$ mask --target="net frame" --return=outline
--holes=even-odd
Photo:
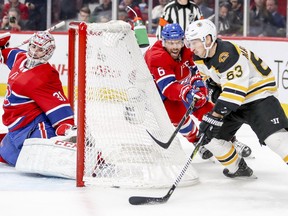
[[[68,44],[69,42],[68,51],[69,55],[68,56],[68,98],[74,113],[77,113],[77,148],[76,185],[77,187],[81,187],[85,186],[85,182],[83,181],[84,169],[84,153],[85,139],[84,132],[85,98],[85,65],[81,62],[85,62],[86,54],[86,34],[87,26],[85,23],[71,22],[69,26],[68,35],[69,35]],[[83,102],[77,104],[77,110],[75,110],[75,105],[74,101],[75,97],[75,74],[76,62],[78,65],[78,101]],[[75,61],[76,55],[76,36],[78,33],[78,62]]]
[[[89,180],[85,179],[85,144],[86,137],[85,130],[85,112],[87,104],[86,97],[87,92],[86,83],[87,82],[85,72],[86,74],[87,38],[87,34],[96,34],[102,31],[116,33],[120,31],[129,32],[131,33],[131,28],[129,24],[125,23],[125,24],[118,21],[114,21],[107,24],[90,24],[75,22],[71,22],[69,26],[70,27],[68,32],[69,36],[69,45],[68,50],[69,54],[68,59],[68,98],[77,116],[77,126],[78,130],[77,139],[77,163],[76,186],[81,187],[85,186]],[[184,186],[195,184],[198,180],[197,172],[192,168],[191,168],[189,177],[187,181],[182,181]],[[186,161],[183,157],[183,161],[179,163],[177,169],[173,170],[175,178],[176,178],[182,168],[182,164]],[[173,178],[165,184],[154,186],[157,187],[166,187],[170,186],[173,179]],[[171,125],[171,130],[165,131],[167,140],[174,130],[174,129]],[[161,167],[161,164],[156,164],[156,171],[160,165]],[[107,45],[113,47],[113,42]],[[165,118],[169,117],[166,112]],[[136,38],[132,43],[136,43]],[[77,98],[77,103],[75,102],[75,98]],[[175,148],[172,144],[172,149]],[[123,182],[119,184],[122,186]],[[147,187],[142,185],[140,187]],[[157,95],[160,97],[157,91]],[[139,187],[134,185],[133,187]],[[117,41],[116,37],[115,41]],[[188,169],[187,173],[189,173]]]

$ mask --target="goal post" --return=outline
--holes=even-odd
[[[77,124],[77,168],[76,181],[77,186],[95,185],[100,186],[138,188],[157,188],[170,187],[186,162],[187,157],[181,146],[180,140],[176,137],[168,149],[164,149],[157,145],[149,135],[147,130],[157,139],[167,141],[175,129],[170,121],[156,86],[144,60],[141,50],[138,45],[133,31],[128,23],[121,21],[111,21],[107,23],[93,23],[89,24],[72,22],[69,26],[68,71],[68,97],[74,110]],[[191,165],[179,185],[186,186],[198,182],[198,176],[196,171]]]
[[[85,70],[86,42],[86,38],[87,24],[83,23],[72,22],[69,29],[68,33],[69,37],[68,42],[69,43],[68,48],[68,98],[71,104],[73,110],[77,117],[77,148],[76,185],[80,187],[84,186],[83,176],[84,174],[84,148],[85,144],[84,127],[85,120],[83,119],[85,115],[84,111],[85,109]],[[75,109],[75,100],[79,101],[77,104],[78,110]],[[76,85],[78,88],[78,92],[75,88]]]

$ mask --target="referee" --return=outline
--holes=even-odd
[[[202,19],[203,19],[203,17],[202,13],[197,5],[191,0],[173,0],[170,2],[164,7],[162,15],[159,20],[159,24],[157,30],[156,35],[158,39],[161,39],[161,32],[164,26],[169,23],[177,23],[181,26],[183,30],[186,30],[186,27],[191,23],[197,20]]]

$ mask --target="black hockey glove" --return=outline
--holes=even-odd
[[[215,103],[222,92],[222,90],[220,86],[210,78],[206,80],[206,84],[209,90],[209,95],[211,99],[212,102]]]
[[[199,126],[199,135],[204,134],[204,136],[202,140],[202,145],[205,145],[209,143],[213,137],[214,137],[219,133],[220,129],[223,124],[223,119],[211,115],[213,114],[209,113],[205,115],[204,115],[201,122]]]

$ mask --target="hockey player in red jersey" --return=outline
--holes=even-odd
[[[15,166],[18,157],[25,139],[30,138],[50,138],[59,135],[64,135],[74,124],[74,114],[66,97],[64,94],[58,72],[48,62],[56,48],[54,38],[50,33],[43,31],[39,31],[32,36],[29,42],[27,52],[17,48],[9,48],[5,46],[9,41],[11,35],[0,36],[1,58],[1,63],[6,64],[11,71],[8,78],[6,94],[3,105],[4,113],[2,117],[3,124],[8,127],[8,133],[3,139],[0,146],[0,156],[10,165]]]
[[[184,32],[179,24],[175,23],[173,24],[167,24],[162,31],[162,40],[156,41],[154,45],[147,50],[145,54],[145,60],[149,69],[153,76],[166,109],[172,123],[177,126],[195,97],[197,98],[193,111],[193,116],[197,118],[201,122],[203,115],[213,110],[214,104],[208,100],[208,91],[201,78],[193,61],[193,53],[188,48],[184,47]],[[181,128],[180,132],[189,142],[194,143],[198,140],[197,136],[198,128],[190,115]],[[250,155],[251,149],[245,145],[235,140],[235,146],[237,145],[241,155],[243,150],[247,151],[249,153],[243,156],[246,156]],[[203,159],[211,158],[212,153],[202,146],[199,151]]]

